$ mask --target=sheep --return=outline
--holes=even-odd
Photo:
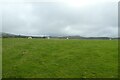
[[[65,39],[70,39],[68,37]]]
[[[50,37],[47,37],[47,39],[50,39]]]
[[[108,40],[113,40],[111,38]]]
[[[28,37],[28,39],[32,39],[32,37]]]

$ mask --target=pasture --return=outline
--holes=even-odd
[[[2,51],[3,65],[2,70],[3,70],[2,74],[3,78],[50,78],[116,78],[118,74],[118,41],[116,40],[79,40],[71,39],[67,40],[63,39],[38,39],[12,38],[6,38],[2,40]]]
[[[2,38],[0,38],[0,80],[2,76]]]

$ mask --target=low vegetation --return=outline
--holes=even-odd
[[[118,69],[118,41],[116,40],[83,40],[71,39],[67,40],[63,39],[48,39],[50,40],[44,39],[38,39],[12,38],[5,38],[7,39],[3,39],[3,54],[2,52],[3,60],[3,78],[50,78],[116,78],[118,74],[117,75]]]
[[[2,38],[0,38],[0,80],[2,77]]]

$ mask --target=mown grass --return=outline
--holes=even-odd
[[[116,78],[118,74],[118,44],[117,40],[71,40],[64,40],[54,39],[50,40],[44,39],[29,39],[31,40],[26,39],[12,38],[13,39],[7,38],[9,39],[3,39],[3,54],[2,52],[3,58],[3,78],[12,78],[16,77],[21,78]]]

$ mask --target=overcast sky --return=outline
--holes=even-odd
[[[118,36],[118,0],[45,0],[37,1],[39,0],[34,1],[30,0],[25,2],[26,1],[21,0],[21,1],[10,0],[6,0],[3,2],[2,9],[2,31],[16,34],[35,35],[54,35],[58,36],[69,35],[91,36],[109,36],[114,37]]]

